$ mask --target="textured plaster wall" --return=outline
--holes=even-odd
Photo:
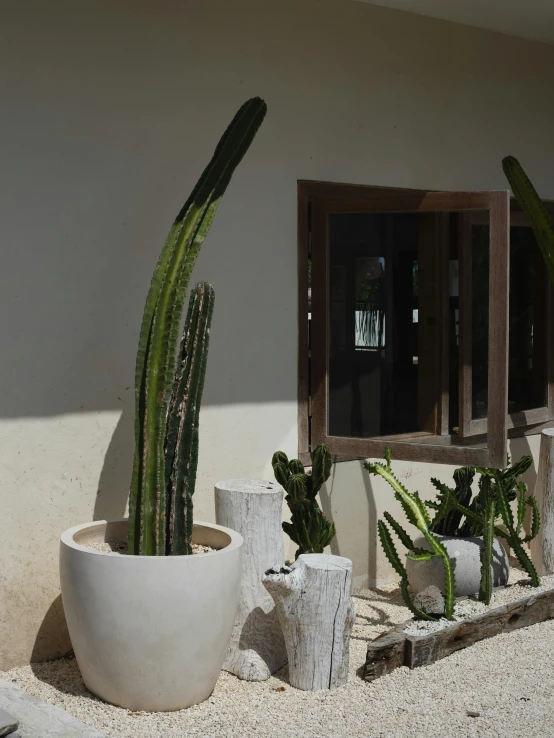
[[[0,275],[2,358],[0,365],[0,668],[58,655],[69,649],[58,596],[57,539],[63,528],[93,518],[120,516],[125,509],[131,457],[133,364],[142,307],[155,261],[169,224],[205,164],[219,136],[240,103],[255,93],[267,98],[270,114],[225,198],[193,276],[214,282],[217,299],[201,429],[201,454],[196,501],[196,518],[213,519],[213,483],[229,476],[268,476],[271,453],[279,447],[296,452],[296,181],[301,178],[397,186],[453,189],[505,188],[499,161],[508,151],[520,155],[544,194],[554,198],[554,98],[554,48],[344,0],[105,0],[2,1],[0,8],[0,73],[2,165],[0,169]],[[339,464],[322,500],[337,522],[336,550],[354,560],[357,585],[389,577],[390,570],[376,549],[375,519],[389,503],[390,493],[363,474],[359,463]],[[430,473],[450,475],[451,469],[399,463],[400,476],[426,493]]]

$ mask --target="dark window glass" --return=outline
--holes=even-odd
[[[508,413],[512,413],[546,406],[546,311],[547,277],[543,259],[530,228],[521,226],[511,226],[510,232],[509,350]],[[487,418],[488,326],[488,290],[489,268],[488,247],[489,227],[479,225],[472,228],[472,371],[473,375],[472,396],[472,413],[474,418]]]
[[[368,437],[418,431],[418,216],[414,214],[332,214],[330,218],[330,267],[329,408],[329,434],[339,436]]]

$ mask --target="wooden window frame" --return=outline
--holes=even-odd
[[[306,462],[310,461],[310,449],[321,443],[327,444],[336,460],[383,457],[386,445],[392,446],[394,458],[411,461],[503,467],[507,456],[508,416],[508,306],[510,199],[508,190],[484,192],[441,192],[375,187],[306,181],[298,181],[298,299],[299,321],[298,348],[298,422],[299,458]],[[495,265],[489,276],[489,385],[494,382],[496,390],[489,398],[487,439],[464,438],[428,433],[372,438],[339,437],[328,435],[328,394],[329,254],[328,213],[388,213],[429,213],[490,210],[490,253]],[[308,260],[312,256],[312,273],[311,370],[309,366],[308,305]],[[324,243],[324,258],[315,258],[311,246]],[[308,225],[310,214],[311,230]]]
[[[487,418],[473,419],[472,414],[472,324],[471,241],[471,225],[488,224],[482,217],[482,213],[466,214],[461,219],[459,245],[459,308],[460,312],[459,421],[459,434],[464,438],[487,434]],[[545,301],[546,323],[545,331],[547,338],[546,355],[546,406],[510,413],[507,418],[508,437],[537,434],[544,428],[552,427],[554,418],[554,350],[553,346],[554,320],[554,289],[551,280],[547,278]],[[510,226],[521,226],[530,227],[515,198],[510,200]],[[545,202],[547,209],[554,216],[554,202]]]

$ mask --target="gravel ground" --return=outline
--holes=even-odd
[[[454,608],[453,620],[459,622],[474,615],[486,612],[506,604],[527,598],[531,592],[537,594],[548,591],[554,588],[554,575],[542,577],[540,586],[530,590],[528,585],[530,580],[523,576],[523,572],[516,570],[516,575],[512,575],[510,585],[493,591],[491,601],[488,606],[474,598],[459,599]],[[402,631],[410,635],[425,635],[448,627],[453,623],[445,618],[441,618],[437,621],[421,620],[417,621],[413,620]]]
[[[62,708],[82,721],[98,729],[110,738],[172,738],[194,736],[205,738],[283,738],[287,736],[307,738],[406,738],[427,736],[455,738],[550,738],[554,737],[554,620],[483,641],[429,667],[412,671],[402,668],[370,684],[363,682],[356,673],[364,661],[367,641],[409,617],[397,590],[362,591],[356,598],[358,614],[351,642],[351,667],[348,685],[332,692],[303,692],[290,687],[286,681],[286,667],[264,683],[243,682],[223,672],[212,695],[205,703],[180,712],[151,714],[130,712],[101,702],[89,694],[82,683],[76,661],[69,659],[14,669],[0,676],[12,681],[26,691]]]

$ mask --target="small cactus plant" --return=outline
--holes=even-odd
[[[482,468],[462,467],[454,472],[455,487],[451,488],[436,479],[431,480],[438,491],[437,500],[423,502],[417,492],[411,493],[396,478],[391,469],[391,450],[388,446],[385,453],[385,465],[378,462],[366,462],[365,466],[369,473],[383,477],[394,490],[396,499],[400,502],[408,520],[422,533],[430,547],[431,551],[415,548],[411,537],[388,512],[384,513],[385,521],[378,521],[378,532],[383,549],[389,561],[400,577],[400,588],[404,601],[417,618],[432,620],[437,618],[417,608],[410,594],[407,571],[396,549],[389,526],[408,551],[408,558],[417,561],[441,558],[445,569],[445,618],[452,619],[454,612],[455,581],[453,568],[446,551],[435,535],[459,537],[482,536],[484,545],[481,552],[481,576],[479,599],[486,604],[490,603],[493,585],[492,572],[493,545],[495,537],[504,538],[529,576],[532,587],[540,586],[540,580],[531,560],[523,546],[539,533],[540,519],[537,503],[533,495],[528,495],[525,483],[517,480],[532,464],[531,456],[524,456],[515,463],[503,470]],[[522,530],[527,507],[532,511],[530,534],[525,535]],[[476,473],[480,474],[478,492],[474,497],[471,486]],[[517,513],[515,521],[511,505],[517,499]],[[499,517],[505,528],[499,528],[496,524]],[[431,520],[428,510],[434,510],[435,514]]]
[[[289,460],[284,452],[278,451],[273,455],[272,462],[275,478],[286,491],[286,498],[291,514],[291,522],[283,522],[283,531],[299,546],[295,558],[306,553],[322,553],[325,547],[329,545],[336,533],[334,524],[326,518],[317,501],[316,496],[330,475],[332,462],[329,450],[323,443],[314,449],[311,473],[306,473],[304,466],[298,459]]]
[[[420,498],[417,492],[411,493],[401,484],[392,471],[391,464],[391,450],[388,446],[385,452],[385,465],[378,462],[366,462],[365,466],[370,474],[383,477],[394,490],[396,499],[400,502],[408,520],[412,524],[422,533],[430,547],[430,551],[416,548],[408,533],[387,512],[384,517],[408,551],[409,558],[418,561],[440,558],[444,566],[445,576],[445,618],[452,619],[454,611],[455,587],[454,569],[445,548],[432,533],[430,516],[424,503]],[[378,521],[378,533],[385,553],[389,561],[400,577],[400,588],[404,601],[418,619],[436,620],[436,618],[420,609],[415,605],[408,588],[408,574],[395,547],[391,534],[383,521]]]
[[[129,503],[128,549],[130,554],[153,555],[174,555],[191,553],[192,506],[198,451],[198,417],[206,363],[209,330],[213,308],[213,289],[207,284],[198,285],[192,296],[183,338],[179,366],[176,373],[176,352],[181,319],[190,276],[202,243],[209,229],[220,201],[236,168],[248,149],[266,114],[266,104],[259,98],[252,98],[241,107],[219,142],[211,160],[173,224],[159,258],[147,298],[140,333],[135,376],[135,451]]]

